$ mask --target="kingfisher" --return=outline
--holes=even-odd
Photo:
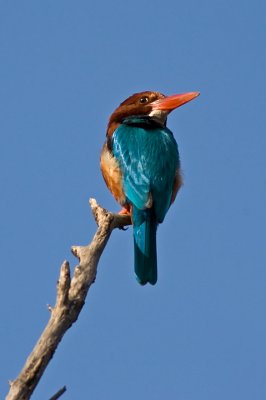
[[[120,104],[111,115],[107,126],[106,139],[101,153],[100,164],[103,177],[107,186],[115,198],[122,207],[121,214],[130,214],[133,227],[134,245],[134,266],[136,278],[141,285],[148,283],[155,285],[157,281],[157,266],[156,233],[158,224],[162,223],[170,206],[174,201],[179,190],[182,185],[182,176],[180,166],[180,161],[177,143],[171,131],[166,125],[168,113],[197,97],[200,92],[192,92],[167,96],[159,92],[151,91],[145,91],[139,93],[135,93]]]

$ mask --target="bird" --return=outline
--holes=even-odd
[[[182,177],[178,147],[172,131],[166,126],[168,114],[177,108],[199,96],[200,92],[191,92],[167,96],[157,91],[144,91],[132,95],[120,104],[111,115],[107,126],[106,137],[100,157],[100,166],[105,183],[117,201],[122,207],[121,214],[130,214],[133,227],[134,247],[134,268],[137,281],[142,285],[149,283],[154,286],[157,281],[157,262],[156,235],[158,224],[162,223],[169,208],[174,201],[178,192],[182,185]]]

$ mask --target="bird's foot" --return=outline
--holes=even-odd
[[[125,207],[122,207],[122,208],[119,212],[118,214],[120,215],[131,216],[131,213],[129,209]],[[129,228],[123,227],[119,228],[119,229],[123,230],[127,230]]]
[[[118,214],[121,215],[131,215],[130,211],[127,209],[127,208],[123,207],[122,208],[119,212]]]

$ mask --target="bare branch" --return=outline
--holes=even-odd
[[[122,228],[131,224],[131,219],[129,215],[112,214],[98,205],[95,199],[90,199],[90,203],[98,228],[91,243],[86,246],[73,246],[71,250],[74,255],[79,259],[79,264],[75,267],[73,276],[71,280],[69,263],[65,260],[61,267],[60,274],[57,286],[57,295],[55,307],[48,306],[51,313],[50,319],[31,353],[18,377],[13,381],[10,382],[10,390],[5,400],[28,400],[31,396],[56,350],[65,333],[77,319],[85,302],[88,290],[96,278],[98,262],[111,234],[113,229],[118,228]]]
[[[60,398],[58,397],[61,397],[64,392],[65,394],[66,390],[66,386],[64,386],[64,387],[60,389],[57,393],[54,393],[56,394],[52,396],[49,400],[56,400]]]

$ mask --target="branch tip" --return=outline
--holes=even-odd
[[[96,207],[98,205],[96,199],[92,198],[89,199],[89,203],[91,207],[91,208]]]
[[[62,265],[60,271],[59,281],[60,280],[70,280],[70,267],[69,262],[65,260]]]
[[[80,246],[72,246],[71,249],[72,254],[80,260],[79,252]]]
[[[66,390],[66,386],[65,386],[63,387],[59,390],[59,391],[55,393],[56,394],[52,396],[49,400],[56,400],[60,397],[61,397],[62,394],[66,392],[67,388]]]
[[[49,304],[47,304],[47,308],[49,312],[52,312],[53,311],[53,307]]]
[[[64,261],[61,267],[59,278],[57,286],[57,300],[56,307],[60,307],[66,305],[68,301],[68,295],[70,287],[71,282],[70,271],[70,267],[68,261]]]
[[[103,220],[105,220],[108,218],[112,218],[112,213],[109,212],[98,204],[95,199],[91,198],[89,201],[95,220],[98,226],[102,224]]]
[[[62,263],[61,269],[64,268],[69,270],[70,269],[69,262],[67,260],[63,260],[65,261]]]

